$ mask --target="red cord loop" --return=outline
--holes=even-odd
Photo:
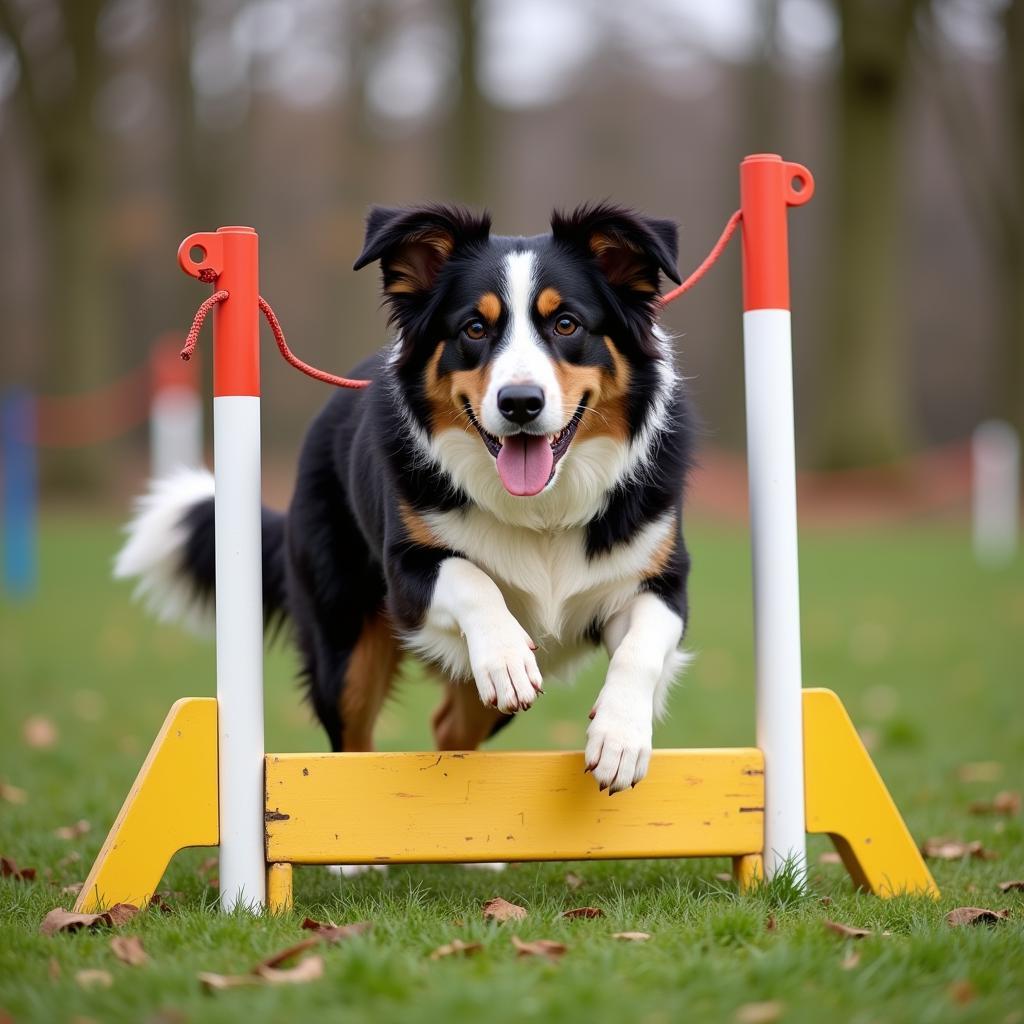
[[[258,296],[259,307],[269,324],[282,357],[291,365],[313,379],[340,387],[359,389],[367,386],[372,382],[368,380],[356,380],[334,375],[309,365],[293,354],[287,344],[283,330],[273,310],[263,297]],[[180,354],[183,360],[188,361],[194,353],[202,327],[210,311],[214,306],[228,298],[229,294],[226,290],[218,290],[209,296],[198,308]],[[199,272],[200,279],[208,283],[213,283],[216,279],[216,274],[211,269],[205,269]]]
[[[702,263],[680,285],[659,298],[662,307],[674,301],[697,284],[707,272],[718,260],[735,231],[742,217],[742,210],[737,210],[731,216],[727,222],[718,240]]]

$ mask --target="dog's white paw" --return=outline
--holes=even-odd
[[[387,872],[387,865],[347,864],[343,865],[327,865],[328,872],[334,875],[348,878],[357,877],[370,871]]]
[[[509,615],[499,622],[490,621],[486,626],[467,635],[471,667],[481,701],[507,714],[529,709],[542,689],[542,679],[534,653],[535,645],[513,616]]]
[[[611,690],[606,686],[600,695],[588,729],[585,756],[586,770],[592,772],[601,789],[613,794],[632,787],[644,778],[648,770],[652,749],[653,722],[650,708],[636,707],[636,695],[622,689]]]

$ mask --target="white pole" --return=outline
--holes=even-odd
[[[790,313],[787,309],[756,309],[744,312],[744,337],[749,495],[752,539],[757,710],[756,725],[757,744],[765,758],[765,829],[764,866],[767,879],[789,862],[801,882],[806,873],[801,654],[792,365]]]
[[[154,395],[150,411],[150,443],[151,475],[154,480],[164,478],[180,468],[196,468],[202,464],[202,410],[200,397],[194,389],[180,386],[163,387]]]
[[[223,909],[229,911],[240,904],[260,910],[265,903],[265,804],[264,785],[262,566],[260,435],[260,398],[255,396],[225,395],[214,398],[215,527],[216,563],[216,645],[219,757],[220,831],[220,895]]]
[[[972,498],[973,542],[976,559],[983,565],[994,567],[1005,565],[1012,561],[1017,551],[1020,513],[1020,438],[1013,426],[1005,421],[991,420],[978,425],[972,436]]]

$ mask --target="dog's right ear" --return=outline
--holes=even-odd
[[[420,207],[399,209],[372,207],[367,217],[364,247],[353,268],[357,271],[372,261],[381,261],[384,292],[389,296],[420,295],[431,290],[441,269],[451,256],[461,248],[486,241],[489,236],[491,224],[488,213],[476,214],[459,207],[431,205]]]

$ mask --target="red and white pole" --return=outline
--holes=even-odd
[[[742,223],[745,375],[748,462],[752,548],[756,671],[757,743],[765,758],[765,815],[764,868],[768,879],[788,862],[802,879],[806,872],[805,802],[804,797],[801,658],[792,359],[787,226],[787,208],[808,202],[814,191],[813,177],[802,165],[783,161],[777,154],[747,156],[740,168]]]
[[[183,240],[178,252],[179,265],[188,275],[212,282],[229,294],[214,311],[214,430],[217,678],[221,905],[227,911],[240,904],[259,910],[265,905],[263,654],[259,352],[258,235],[250,227],[222,227],[215,233],[196,233]]]
[[[150,412],[150,474],[153,479],[161,479],[181,468],[197,469],[203,462],[202,403],[199,389],[198,360],[184,362],[180,356],[182,339],[175,334],[159,338],[153,347],[150,362],[152,382]]]

